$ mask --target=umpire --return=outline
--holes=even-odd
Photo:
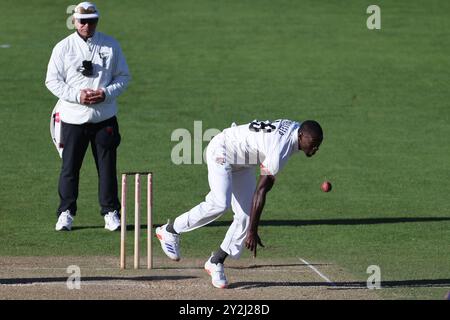
[[[118,190],[116,169],[117,149],[121,139],[116,117],[117,111],[116,99],[125,89],[130,79],[127,63],[118,43],[114,38],[96,31],[99,18],[99,13],[94,3],[82,2],[74,8],[73,21],[77,31],[60,41],[54,48],[48,66],[45,85],[58,99],[57,106],[62,126],[62,165],[58,187],[60,202],[57,212],[58,218],[55,229],[59,231],[64,230],[71,230],[73,218],[76,214],[80,171],[84,156],[90,143],[99,178],[98,195],[102,215],[105,221],[105,228],[111,231],[117,230],[120,226]]]

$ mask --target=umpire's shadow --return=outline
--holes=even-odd
[[[346,225],[369,225],[386,224],[409,223],[443,222],[450,221],[450,217],[379,217],[375,218],[352,218],[330,219],[314,219],[310,220],[292,219],[275,219],[261,220],[259,225],[264,226],[310,226],[329,225],[333,226]],[[203,227],[229,227],[232,222],[223,220],[221,221],[215,221]],[[103,229],[104,225],[88,226],[73,226],[71,230],[96,229]],[[127,231],[135,230],[134,225],[127,225]],[[140,229],[147,229],[147,225],[142,223]],[[160,224],[153,224],[152,229],[162,225]]]
[[[104,229],[104,225],[89,225],[85,226],[81,225],[82,226],[74,226],[72,227],[72,231],[82,230],[89,229]],[[135,230],[135,226],[133,225],[127,225],[126,228],[127,231],[133,231]],[[141,224],[140,229],[147,229],[147,224]],[[120,227],[119,229],[115,231],[117,232],[120,231]],[[153,229],[154,228],[157,226],[153,225]]]

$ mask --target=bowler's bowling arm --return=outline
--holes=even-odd
[[[266,194],[270,191],[274,184],[275,180],[275,176],[271,175],[260,175],[257,187],[253,196],[252,205],[250,216],[249,230],[247,231],[246,247],[252,251],[256,257],[256,248],[258,244],[261,244],[258,234],[258,227],[261,215],[265,204]]]

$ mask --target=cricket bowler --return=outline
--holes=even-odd
[[[179,261],[180,257],[179,239],[182,233],[191,231],[208,224],[220,217],[231,207],[234,214],[232,222],[218,250],[206,261],[204,268],[210,274],[213,286],[219,288],[226,288],[229,284],[224,272],[224,261],[229,256],[238,260],[243,250],[244,246],[252,251],[255,258],[258,245],[264,247],[258,234],[258,226],[265,203],[267,193],[271,190],[276,180],[276,175],[285,165],[289,159],[301,151],[308,157],[312,157],[319,149],[323,139],[323,132],[319,122],[308,120],[301,123],[285,119],[272,122],[255,120],[249,123],[237,126],[233,124],[230,128],[225,129],[213,138],[208,145],[206,155],[210,191],[203,202],[177,217],[173,222],[156,228],[156,235],[165,254],[172,260]],[[256,167],[260,170],[259,180],[256,184]]]

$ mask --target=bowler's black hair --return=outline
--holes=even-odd
[[[313,120],[307,120],[303,122],[302,123],[300,127],[299,132],[309,135],[314,139],[322,139],[323,137],[323,131],[319,123]]]

